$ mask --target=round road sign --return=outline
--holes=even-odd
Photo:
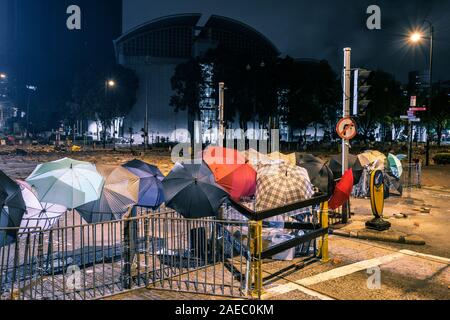
[[[357,134],[357,130],[355,122],[350,118],[342,118],[338,123],[336,129],[337,133],[342,139],[346,140],[350,140],[354,138]]]

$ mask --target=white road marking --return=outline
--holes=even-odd
[[[420,253],[414,251],[406,250],[400,250],[399,252],[404,254],[416,257],[420,257],[432,259],[443,263],[448,264],[450,263],[450,259],[443,257],[431,255]]]
[[[338,268],[313,276],[283,285],[281,285],[267,289],[262,298],[266,299],[298,290],[304,293],[322,300],[334,300],[334,299],[310,289],[306,287],[346,276],[358,272],[388,263],[405,256],[406,255],[431,259],[447,264],[450,263],[450,259],[442,257],[424,254],[408,250],[401,250],[396,253],[368,260],[361,261],[353,264]]]
[[[309,286],[335,279],[339,278],[361,271],[381,265],[387,263],[391,262],[403,256],[403,253],[395,253],[393,254],[363,261],[335,269],[307,278],[297,281],[296,283],[303,286]]]

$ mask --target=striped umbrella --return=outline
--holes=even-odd
[[[279,164],[270,164],[260,165],[258,168],[256,199],[256,210],[259,211],[280,207],[293,203],[311,198],[314,194],[312,185],[309,179],[307,171],[303,168],[297,166],[293,166],[283,162]]]
[[[69,209],[73,209],[85,204],[99,199],[100,197],[104,182],[103,178],[97,171],[95,166],[87,162],[78,161],[66,158],[60,160],[39,165],[34,171],[26,180],[36,192],[40,201],[46,203],[53,203],[63,205]]]
[[[164,202],[164,195],[162,183],[164,176],[159,169],[155,166],[136,159],[123,165],[123,167],[133,174],[139,178],[138,206],[156,209]]]
[[[136,205],[138,200],[139,188],[139,178],[126,169],[120,166],[110,166],[102,165],[97,167],[98,172],[104,177],[105,181],[104,187],[101,196],[98,200],[88,203],[76,208],[76,210],[83,218],[87,223],[98,223],[117,220],[121,219],[125,213],[127,213],[132,206]]]

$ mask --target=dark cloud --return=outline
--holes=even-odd
[[[306,1],[302,0],[229,0],[225,1],[211,0],[171,0],[159,1],[137,0],[124,0],[124,19],[123,24],[125,30],[154,18],[177,13],[198,12],[208,15],[213,14],[223,15],[245,22],[265,34],[284,53],[296,57],[328,59],[337,70],[341,68],[342,48],[349,46],[353,48],[353,65],[384,69],[395,74],[401,80],[406,81],[408,71],[415,69],[426,69],[428,58],[427,46],[413,48],[405,44],[405,35],[414,27],[420,25],[425,18],[434,22],[436,30],[435,79],[450,79],[450,1],[437,0],[433,1],[405,0],[387,1],[343,0],[339,1],[325,0]],[[382,13],[382,31],[369,31],[366,27],[367,7],[373,4],[380,6]]]

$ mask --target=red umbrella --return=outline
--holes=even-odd
[[[256,191],[256,172],[246,161],[245,157],[236,150],[218,147],[209,147],[204,153],[203,158],[213,173],[217,183],[225,189],[230,195],[232,199],[238,201],[243,197],[253,196]]]
[[[354,178],[353,175],[353,170],[349,169],[344,175],[338,184],[336,185],[334,193],[332,197],[329,202],[329,208],[333,210],[337,209],[343,205],[349,200],[353,187]]]

